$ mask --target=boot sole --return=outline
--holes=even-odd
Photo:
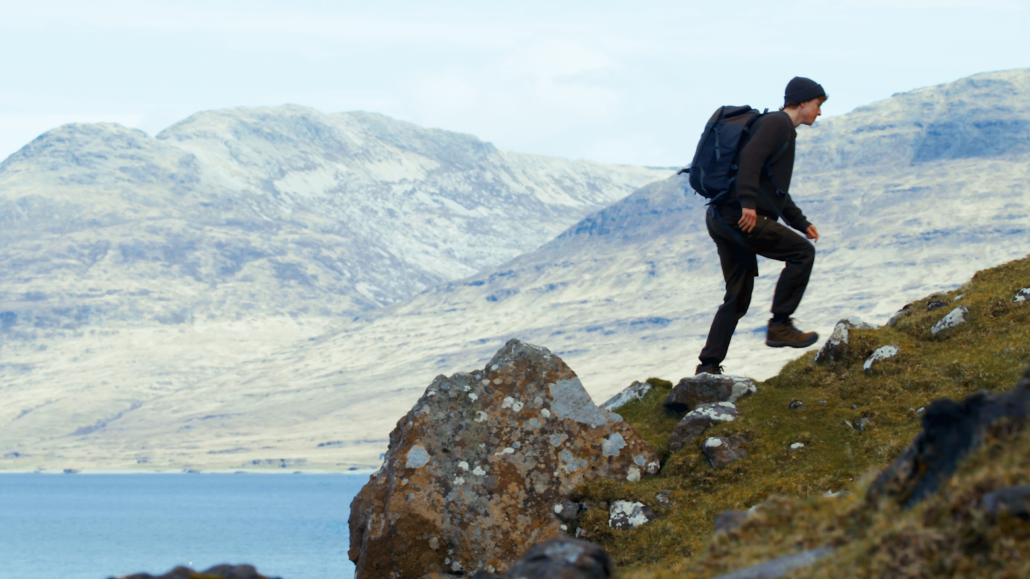
[[[786,347],[801,348],[809,347],[818,341],[818,335],[814,335],[813,337],[802,342],[785,342],[766,340],[766,346],[774,348]]]

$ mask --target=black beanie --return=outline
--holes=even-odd
[[[821,85],[810,79],[802,77],[794,77],[786,86],[784,98],[784,106],[793,103],[803,103],[816,98],[827,96]]]

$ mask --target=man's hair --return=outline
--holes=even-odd
[[[799,107],[803,103],[795,102],[786,103],[782,108],[781,106],[779,110],[782,111],[789,108],[795,108]],[[816,99],[820,100],[820,105],[826,101],[829,98],[827,94],[810,100],[816,100]]]

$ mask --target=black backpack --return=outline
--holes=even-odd
[[[768,113],[768,108],[763,112],[746,106],[724,106],[716,110],[706,125],[696,149],[694,157],[690,167],[680,170],[678,174],[689,173],[689,184],[696,193],[710,200],[708,204],[719,204],[730,190],[737,177],[739,158],[752,126],[759,118]],[[768,163],[762,170],[769,172]],[[781,194],[777,186],[777,195]]]

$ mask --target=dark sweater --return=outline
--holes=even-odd
[[[796,131],[790,118],[785,112],[775,112],[759,118],[752,127],[752,136],[742,149],[737,180],[721,212],[727,220],[739,220],[742,207],[753,209],[760,215],[775,219],[781,214],[788,225],[803,233],[811,224],[791,199],[789,193],[782,197],[777,196],[775,187],[763,170],[766,160],[770,160],[769,166],[775,183],[786,193],[789,189],[794,164]]]

